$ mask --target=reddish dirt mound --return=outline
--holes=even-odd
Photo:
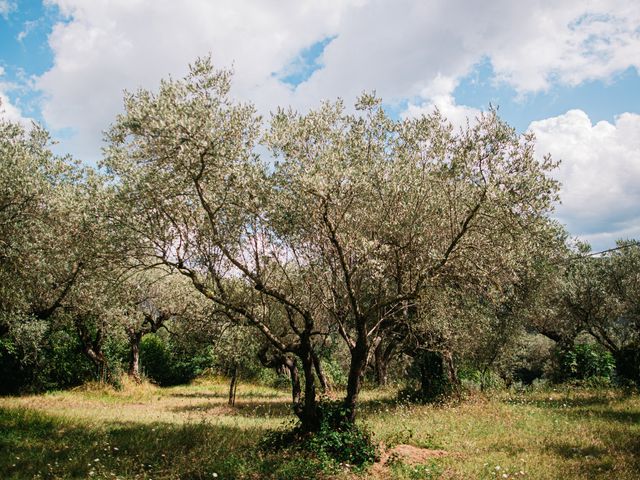
[[[387,449],[381,446],[382,453],[379,461],[372,467],[372,474],[378,478],[386,478],[384,475],[388,464],[392,461],[400,461],[406,464],[413,465],[417,465],[427,463],[430,459],[443,457],[450,454],[446,451],[421,448],[405,444],[401,444],[389,449]]]
[[[404,444],[400,444],[391,449],[385,451],[381,456],[381,463],[386,463],[391,459],[397,459],[407,464],[414,465],[426,463],[431,459],[443,457],[448,455],[448,451],[427,449]]]

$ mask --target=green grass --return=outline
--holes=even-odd
[[[394,390],[367,391],[363,393],[361,419],[373,430],[376,440],[391,445],[403,443],[425,448],[446,450],[450,455],[412,466],[398,459],[385,468],[376,468],[358,476],[346,466],[323,472],[320,462],[283,453],[262,453],[255,447],[265,431],[291,420],[287,392],[254,385],[240,385],[235,409],[226,405],[226,383],[202,382],[195,385],[162,389],[149,386],[129,387],[120,392],[98,387],[34,396],[0,398],[0,477],[10,479],[106,478],[110,479],[311,478],[479,479],[512,478],[549,479],[640,479],[640,396],[612,390],[561,389],[515,393],[503,392],[473,396],[455,404],[440,406],[419,406],[395,402]]]

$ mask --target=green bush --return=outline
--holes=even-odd
[[[398,395],[399,399],[412,402],[425,403],[437,403],[460,394],[459,385],[454,383],[446,370],[441,352],[421,350],[413,357],[411,365],[408,371],[408,375],[409,381],[407,387],[401,390]]]
[[[628,382],[634,383],[638,386],[640,386],[640,348],[636,347],[630,346],[620,350],[616,355],[616,373],[621,383]]]
[[[337,359],[331,357],[327,357],[321,359],[325,374],[326,374],[331,385],[335,387],[346,387],[348,378],[346,373],[344,369],[340,364]]]
[[[0,394],[12,394],[30,392],[39,392],[73,387],[96,378],[96,372],[92,365],[82,352],[81,347],[76,335],[65,330],[58,330],[49,333],[39,347],[36,354],[26,356],[17,343],[10,337],[0,338],[0,347]]]
[[[347,464],[357,469],[362,468],[374,462],[378,456],[378,450],[372,439],[370,431],[365,427],[346,421],[343,402],[323,401],[318,406],[320,418],[320,425],[317,431],[310,433],[302,431],[300,425],[295,425],[293,429],[289,428],[271,431],[266,434],[261,443],[261,449],[268,451],[286,450],[303,451],[322,464],[324,470],[332,471],[336,469],[339,464]]]
[[[584,343],[575,345],[570,349],[561,351],[559,355],[559,363],[558,380],[562,381],[571,380],[584,380],[592,378],[610,379],[614,371],[615,363],[613,356],[607,351],[597,344]]]
[[[87,381],[95,379],[96,372],[92,364],[84,355],[79,341],[76,335],[64,330],[51,333],[45,353],[44,358],[39,367],[34,379],[34,386],[41,390],[63,389],[79,385]]]
[[[482,371],[477,369],[461,369],[459,372],[459,377],[463,384],[467,386],[471,385],[475,388],[482,390],[498,390],[506,388],[505,381],[495,372],[491,370]]]
[[[308,450],[316,453],[322,460],[327,459],[360,467],[374,462],[378,454],[377,449],[372,440],[370,431],[366,427],[345,421],[345,411],[342,401],[326,401],[319,404],[319,409],[321,420],[319,429],[308,441]]]
[[[150,334],[143,337],[140,347],[140,361],[142,370],[147,377],[161,386],[167,386],[187,383],[195,378],[213,366],[213,357],[210,350],[206,348],[200,349],[195,352],[184,352],[172,345],[170,339],[166,340],[155,334]]]

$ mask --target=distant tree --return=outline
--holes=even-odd
[[[616,369],[619,375],[635,382],[640,383],[640,245],[633,241],[619,241],[617,250],[598,256],[590,256],[588,247],[584,247],[578,257],[567,266],[566,279],[562,293],[562,300],[565,311],[569,318],[579,329],[588,333],[603,347],[611,353],[616,363]]]
[[[158,332],[162,329],[171,332],[170,328],[178,328],[179,323],[201,324],[205,322],[214,322],[209,304],[202,295],[195,291],[185,277],[158,268],[153,270],[146,270],[132,274],[119,284],[119,301],[125,310],[123,325],[128,338],[130,350],[128,373],[134,380],[140,381],[140,344],[145,335]]]

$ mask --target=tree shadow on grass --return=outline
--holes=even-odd
[[[197,392],[175,393],[170,394],[169,397],[178,398],[206,398],[213,399],[215,398],[228,399],[228,392],[215,392],[205,391],[203,392]],[[278,392],[257,392],[250,391],[246,392],[237,392],[237,399],[250,398],[262,398],[269,399],[282,398],[284,395]]]
[[[605,420],[627,424],[636,425],[640,425],[640,411],[630,411],[608,410],[590,408],[588,409],[582,409],[571,414],[573,415],[582,417],[586,415],[595,417],[599,417]]]
[[[189,399],[194,398],[202,398],[206,399],[221,398],[228,398],[228,394],[224,393],[202,392],[195,392],[191,393],[174,393],[168,396],[175,398],[185,398]]]
[[[612,475],[615,473],[615,461],[607,451],[603,449],[594,447],[579,447],[566,443],[558,443],[550,446],[549,450],[567,461],[565,472],[557,472],[562,476],[558,478],[582,478],[586,479],[609,478],[618,478]]]
[[[598,435],[600,439],[604,444],[609,446],[611,454],[617,456],[617,463],[625,463],[629,469],[636,473],[635,478],[640,478],[640,430],[629,427],[639,425],[636,423],[631,424],[625,421],[608,422],[602,427],[597,430]],[[611,413],[614,415],[623,412],[599,412],[605,418],[609,418]]]
[[[214,473],[220,478],[317,478],[319,465],[309,461],[304,469],[292,469],[290,463],[297,459],[272,458],[267,454],[256,454],[257,442],[264,432],[260,429],[213,425],[205,422],[179,425],[163,423],[138,424],[107,422],[97,425],[50,416],[33,410],[0,408],[0,471],[3,479],[48,478],[82,479],[91,478],[114,478],[195,479],[215,478]]]
[[[394,395],[393,395],[383,397],[365,400],[361,400],[358,405],[359,411],[363,416],[367,416],[384,412],[392,412],[398,409],[404,408],[408,405],[414,406],[417,405],[425,405],[418,402],[413,402],[406,399],[401,399]]]
[[[548,449],[568,460],[577,460],[577,468],[580,474],[580,478],[640,478],[640,431],[634,427],[640,424],[640,412],[634,411],[620,411],[594,406],[589,408],[567,409],[557,410],[568,417],[578,420],[586,417],[602,419],[606,422],[597,422],[590,425],[591,437],[597,438],[597,445],[584,444],[589,440],[583,439],[577,439],[573,442],[553,440],[546,444]],[[619,472],[631,472],[632,477],[622,476]]]
[[[605,396],[592,396],[594,397],[578,398],[557,398],[523,399],[525,400],[519,398],[506,400],[504,402],[509,404],[534,406],[543,409],[556,409],[560,410],[569,408],[595,406],[605,406],[616,400]]]
[[[257,418],[287,417],[293,414],[291,403],[284,401],[265,401],[267,402],[252,401],[237,399],[235,406],[230,406],[225,402],[205,402],[192,405],[180,406],[171,408],[171,411],[178,413],[203,412],[217,412],[227,415]]]
[[[586,446],[580,446],[565,442],[554,442],[547,446],[547,449],[552,451],[556,454],[566,459],[581,458],[596,458],[601,457],[607,454],[607,450],[601,447],[597,447],[592,445]]]
[[[287,417],[293,415],[292,403],[289,401],[265,402],[256,402],[254,401],[238,400],[234,408],[238,413],[240,415],[248,417]]]

